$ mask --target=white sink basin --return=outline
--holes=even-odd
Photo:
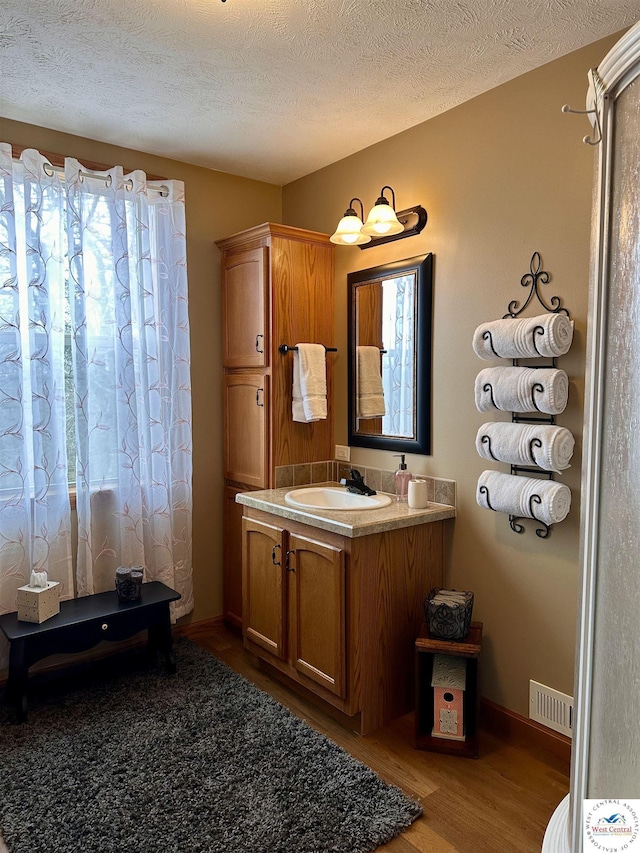
[[[380,508],[391,504],[391,496],[380,494],[369,496],[352,493],[341,487],[328,487],[305,487],[288,492],[285,496],[285,502],[289,505],[305,509],[336,510],[346,510],[359,511]]]

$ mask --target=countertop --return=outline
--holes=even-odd
[[[266,490],[243,492],[236,495],[236,502],[280,517],[289,519],[351,538],[359,537],[382,532],[389,530],[449,519],[456,517],[456,510],[454,506],[430,502],[425,509],[411,509],[406,502],[397,502],[394,495],[390,505],[378,509],[349,511],[311,510],[297,508],[285,503],[285,495],[294,488],[304,488],[301,486]],[[340,486],[336,483],[312,483],[308,487]]]

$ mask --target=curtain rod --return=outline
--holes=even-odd
[[[59,168],[64,168],[65,155],[37,149],[49,162],[53,166]],[[109,165],[93,161],[88,161],[83,159],[83,165],[88,169],[95,171],[105,171],[112,167]],[[29,148],[33,148],[35,146],[12,145],[12,152],[14,156],[19,157],[23,152]],[[156,175],[147,173],[147,181],[164,181],[168,179],[164,176]]]
[[[112,176],[100,174],[80,169],[78,173],[81,181],[86,178],[89,178],[103,182],[109,188],[112,183]],[[52,165],[49,161],[49,163],[43,163],[43,171],[50,177],[54,175],[58,170],[59,174],[64,174],[62,167]],[[169,188],[165,185],[158,187],[147,187],[150,191],[157,192],[161,197],[165,198],[169,196]],[[133,179],[128,179],[124,181],[124,187],[129,191],[133,189]],[[148,175],[146,180],[149,181]]]

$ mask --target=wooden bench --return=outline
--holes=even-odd
[[[159,581],[142,584],[141,599],[134,602],[120,602],[115,590],[60,602],[60,613],[39,624],[19,621],[15,612],[0,616],[0,628],[11,644],[7,688],[7,699],[15,702],[19,723],[27,719],[27,690],[29,667],[43,658],[54,654],[79,652],[92,648],[103,640],[117,641],[126,639],[143,630],[148,630],[148,647],[152,652],[160,651],[164,656],[168,672],[175,673],[175,663],[172,650],[172,639],[169,604],[181,598],[180,594]]]

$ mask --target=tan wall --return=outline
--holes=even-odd
[[[367,250],[336,248],[336,339],[335,436],[338,443],[347,443],[346,386],[346,273],[426,252],[434,252],[433,448],[431,457],[408,456],[409,470],[458,481],[458,515],[450,531],[447,583],[476,592],[475,617],[484,622],[483,692],[489,699],[527,716],[530,677],[572,695],[578,570],[580,467],[593,149],[580,141],[590,128],[585,118],[561,114],[564,102],[583,109],[589,68],[597,65],[618,36],[613,36],[518,78],[444,114],[284,187],[283,208],[285,223],[331,233],[354,194],[370,208],[384,183],[395,188],[398,209],[421,203],[430,216],[423,234]],[[476,411],[473,398],[475,374],[484,366],[470,347],[476,325],[504,314],[511,299],[521,300],[527,293],[519,282],[536,250],[553,279],[544,289],[547,298],[558,293],[577,323],[573,348],[560,364],[571,376],[569,408],[557,420],[573,431],[578,443],[572,467],[562,478],[572,489],[573,503],[569,518],[553,528],[549,540],[538,539],[530,523],[522,536],[510,531],[507,516],[479,508],[475,499],[477,477],[487,465],[475,452],[475,433],[482,422],[493,419]],[[396,462],[388,452],[352,449],[352,462],[392,469]]]
[[[283,188],[277,187],[0,118],[0,140],[109,164],[117,163],[185,181],[186,188],[194,427],[194,574],[197,620],[221,614],[221,505],[222,459],[219,255],[213,241],[264,221],[274,221],[331,233],[353,194],[370,206],[384,183],[394,186],[399,208],[422,203],[430,216],[422,235],[368,250],[336,248],[336,325],[335,438],[346,444],[346,275],[350,271],[430,251],[435,255],[434,292],[433,455],[408,458],[410,470],[457,480],[459,513],[449,533],[448,584],[476,591],[475,617],[485,622],[484,695],[526,716],[529,677],[572,694],[578,565],[580,455],[593,151],[579,141],[589,129],[585,119],[560,114],[565,101],[579,109],[584,102],[587,70],[598,63],[619,36],[612,36],[489,92],[453,110]],[[526,295],[519,283],[533,251],[539,251],[553,279],[544,292],[561,296],[577,323],[573,351],[561,363],[571,376],[570,405],[560,419],[579,439],[573,465],[563,479],[573,490],[573,506],[569,519],[554,528],[548,541],[538,540],[530,526],[522,537],[510,531],[506,517],[480,509],[475,502],[476,479],[485,466],[473,448],[477,428],[486,418],[473,405],[474,378],[484,364],[472,353],[471,336],[478,323],[503,315],[509,301]],[[392,469],[395,462],[389,453],[353,449],[353,462]]]
[[[0,141],[21,145],[111,165],[121,164],[130,169],[140,168],[150,173],[184,181],[186,198],[187,254],[192,363],[193,423],[193,553],[195,609],[191,619],[199,620],[222,614],[222,454],[220,304],[220,254],[213,241],[265,221],[281,221],[282,188],[182,163],[0,118]]]

